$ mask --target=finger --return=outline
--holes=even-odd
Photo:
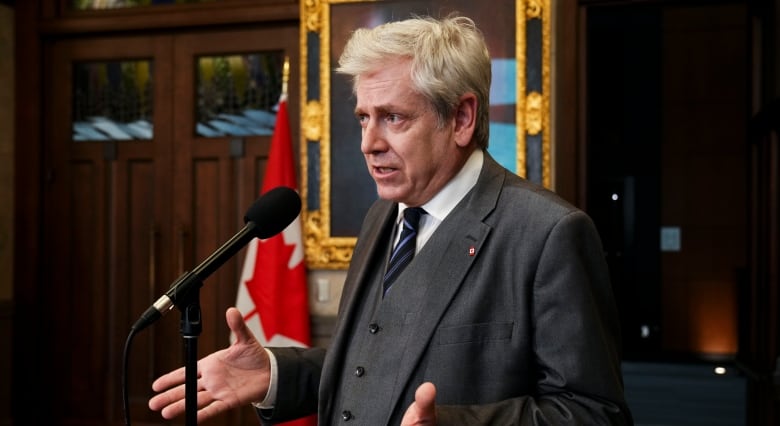
[[[243,319],[241,312],[236,307],[230,307],[226,312],[226,318],[228,326],[232,332],[236,337],[236,343],[245,343],[255,339],[253,334],[246,325]]]
[[[172,419],[185,413],[187,404],[186,397],[186,386],[180,386],[164,393],[151,398],[149,402],[149,407],[153,410],[160,411],[162,416],[167,419]],[[205,408],[207,412],[204,419],[210,418],[224,410],[216,410],[213,408],[207,408],[212,406],[217,402],[211,393],[204,390],[202,384],[198,381],[197,404],[199,411]],[[199,420],[201,416],[199,412],[198,416]]]
[[[169,420],[177,417],[181,415],[185,412],[186,408],[186,402],[184,398],[182,398],[174,403],[166,406],[160,411],[162,417]]]
[[[180,368],[159,377],[152,384],[152,389],[156,392],[160,392],[172,387],[180,385],[185,382],[185,367]]]
[[[151,410],[158,411],[162,410],[171,405],[175,404],[180,401],[183,401],[185,397],[185,386],[181,385],[154,396],[149,400],[148,405]]]
[[[150,409],[154,411],[159,411],[163,418],[167,419],[171,419],[184,413],[185,409],[185,390],[183,385],[182,385],[155,396],[150,399],[148,404]]]

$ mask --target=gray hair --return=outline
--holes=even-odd
[[[339,60],[338,72],[352,77],[354,91],[361,75],[374,71],[388,60],[408,57],[411,61],[411,78],[414,89],[428,100],[435,110],[441,124],[454,115],[461,96],[472,92],[478,100],[474,139],[478,147],[486,148],[488,144],[489,128],[489,96],[491,80],[491,65],[490,56],[482,34],[471,18],[452,15],[440,20],[429,17],[417,17],[406,20],[387,23],[371,29],[362,28],[353,32]]]

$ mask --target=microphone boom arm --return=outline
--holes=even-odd
[[[175,306],[181,309],[185,308],[188,293],[203,286],[203,281],[234,255],[256,236],[256,224],[250,221],[236,234],[191,271],[185,272],[171,285],[170,289],[147,309],[133,326],[136,331],[140,331],[152,324],[169,311]]]

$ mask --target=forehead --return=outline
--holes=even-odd
[[[414,107],[424,103],[424,97],[413,88],[408,61],[386,63],[385,66],[379,67],[375,70],[361,75],[355,85],[355,92],[357,100],[356,109],[360,110],[393,105],[400,106]]]

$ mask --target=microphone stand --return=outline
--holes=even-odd
[[[212,254],[203,262],[190,272],[185,272],[171,287],[174,292],[169,292],[171,301],[181,312],[180,331],[183,341],[185,356],[185,426],[197,426],[197,363],[198,357],[197,346],[198,338],[202,330],[202,321],[201,310],[199,301],[200,291],[203,285],[203,280],[231,257],[255,236],[257,225],[250,220],[243,229]]]
[[[199,300],[199,292],[204,280],[245,245],[255,238],[268,238],[282,231],[300,214],[301,200],[295,191],[286,187],[278,187],[273,189],[254,203],[244,218],[246,225],[235,235],[190,272],[185,272],[174,282],[169,290],[146,310],[131,328],[137,333],[157,320],[175,306],[181,311],[180,332],[183,338],[185,357],[185,402],[186,426],[197,426],[197,356],[197,341],[202,329],[202,318]],[[256,224],[262,222],[269,222],[268,226],[261,228]],[[280,204],[281,209],[274,210],[273,204]]]
[[[198,353],[197,348],[198,342],[198,338],[202,331],[202,323],[201,308],[199,302],[200,289],[203,282],[199,280],[197,288],[193,288],[183,297],[179,307],[181,311],[180,329],[180,333],[183,339],[183,344],[185,355],[185,421],[187,426],[197,426],[197,379],[198,374],[197,367]]]

